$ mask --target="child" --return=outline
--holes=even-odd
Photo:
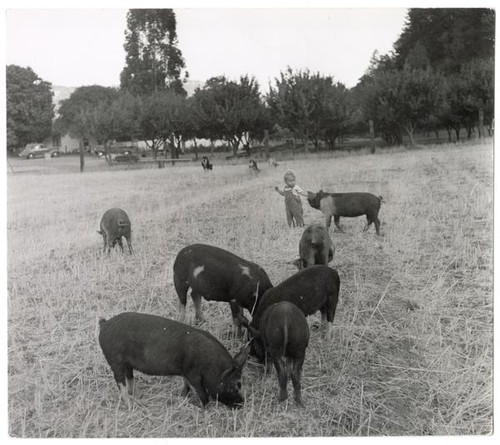
[[[299,195],[307,196],[307,193],[305,192],[295,183],[296,179],[293,171],[289,170],[284,175],[285,186],[282,192],[277,186],[275,190],[283,196],[285,197],[285,202],[287,222],[290,227],[294,226],[300,227],[304,227],[302,203]]]

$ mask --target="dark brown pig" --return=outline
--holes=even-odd
[[[111,368],[123,399],[131,407],[129,396],[133,390],[133,369],[150,375],[171,376],[183,376],[184,382],[183,395],[187,395],[191,387],[195,390],[204,406],[208,403],[210,398],[218,400],[231,408],[240,408],[244,401],[241,391],[241,379],[242,369],[247,357],[247,349],[243,348],[233,359],[225,347],[210,333],[176,321],[153,315],[129,312],[120,314],[108,320],[100,319],[99,342],[105,357]]]
[[[333,259],[335,248],[332,240],[326,228],[318,224],[314,224],[307,227],[304,231],[299,244],[299,270],[313,265],[320,264],[327,265]]]
[[[256,304],[256,297],[260,297],[265,291],[272,287],[271,283],[267,274],[259,265],[241,258],[232,253],[217,247],[203,244],[193,244],[184,248],[178,253],[173,266],[174,284],[179,300],[179,306],[180,320],[184,322],[188,291],[191,287],[191,297],[194,303],[196,320],[203,322],[204,318],[201,308],[201,297],[209,300],[228,302],[232,299],[236,299],[240,308],[231,307],[234,325],[239,327],[238,314],[242,307],[251,312]]]
[[[283,401],[288,398],[287,385],[289,376],[291,376],[294,392],[295,401],[299,406],[303,406],[301,391],[301,374],[309,339],[309,328],[303,312],[294,304],[287,301],[281,301],[266,308],[261,317],[257,328],[250,325],[244,316],[240,315],[240,319],[243,325],[247,327],[251,336],[256,345],[257,357],[261,362],[267,361],[268,355],[276,368],[280,389],[279,400]]]
[[[295,304],[306,317],[320,310],[325,330],[325,337],[331,340],[333,333],[332,328],[335,315],[340,287],[340,280],[338,272],[336,270],[324,265],[314,265],[296,273],[276,286],[267,290],[259,300],[251,324],[253,328],[258,329],[260,319],[267,307],[281,301],[287,301]]]
[[[124,210],[117,208],[113,208],[106,211],[102,217],[100,223],[100,230],[97,232],[103,236],[104,246],[104,252],[110,253],[111,248],[118,244],[123,252],[122,236],[126,238],[130,255],[133,251],[131,236],[131,223],[127,214]]]
[[[331,220],[333,215],[335,225],[339,231],[344,231],[339,223],[341,217],[354,217],[366,215],[367,221],[364,231],[366,231],[371,224],[374,223],[377,235],[379,235],[380,223],[378,215],[383,198],[380,196],[376,196],[370,193],[359,192],[347,193],[327,193],[322,190],[316,193],[308,191],[308,201],[311,207],[322,211],[326,217],[326,225],[328,229],[331,224]]]

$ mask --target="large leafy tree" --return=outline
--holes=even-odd
[[[107,162],[112,162],[109,153],[109,148],[114,139],[133,138],[139,130],[137,121],[138,109],[137,101],[130,93],[120,92],[114,88],[98,86],[89,86],[76,89],[69,98],[62,102],[59,111],[59,115],[54,127],[62,134],[68,132],[71,136],[84,140],[94,139],[102,143],[105,149]],[[83,156],[83,143],[80,150]]]
[[[398,68],[402,69],[404,65],[409,64],[416,68],[426,61],[435,69],[439,69],[447,74],[459,72],[463,64],[475,59],[482,59],[492,57],[494,53],[495,21],[495,13],[494,9],[474,8],[415,8],[409,10],[405,28],[394,46],[395,50],[395,58]]]
[[[11,149],[21,147],[31,142],[39,142],[52,135],[52,123],[54,116],[54,106],[52,100],[53,95],[51,84],[43,80],[30,68],[25,68],[15,65],[8,65],[6,73],[7,148]]]
[[[130,9],[127,15],[127,28],[125,36],[126,65],[121,73],[120,80],[121,89],[126,90],[135,95],[143,95],[165,90],[180,94],[186,94],[182,84],[181,73],[185,66],[181,51],[177,46],[176,19],[174,11],[170,9]]]
[[[195,110],[198,115],[197,122],[197,135],[211,139],[222,139],[230,143],[234,156],[242,142],[248,150],[252,138],[261,139],[265,130],[271,127],[268,114],[259,92],[259,85],[253,77],[241,76],[238,82],[229,80],[224,76],[220,76],[209,79],[202,88],[195,92],[193,101]]]
[[[109,106],[112,102],[118,98],[119,94],[118,90],[114,88],[94,85],[92,86],[86,86],[78,88],[73,92],[69,98],[61,102],[58,112],[59,115],[55,123],[55,131],[61,134],[68,133],[73,137],[83,139],[88,139],[92,136],[86,122],[82,117],[90,112],[100,106],[104,107]]]
[[[319,73],[313,74],[307,70],[294,72],[290,67],[284,72],[280,73],[280,78],[276,79],[275,86],[271,88],[268,97],[268,101],[271,112],[276,116],[280,126],[290,129],[297,139],[303,140],[306,152],[310,141],[316,142],[321,139],[327,140],[329,145],[333,147],[336,139],[347,131],[351,112],[348,103],[348,95],[347,90],[343,84],[334,82],[331,76],[323,76]]]
[[[372,78],[364,84],[362,96],[364,113],[367,119],[371,119],[382,128],[393,126],[397,127],[406,133],[409,137],[410,145],[414,146],[414,134],[417,129],[421,129],[427,126],[430,119],[439,108],[441,103],[444,89],[443,77],[429,68],[425,69],[414,69],[407,67],[402,70],[383,70],[376,72]]]

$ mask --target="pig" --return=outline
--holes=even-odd
[[[248,354],[248,347],[245,347],[233,358],[222,344],[210,333],[176,321],[158,316],[131,312],[125,312],[106,320],[102,317],[99,321],[99,343],[106,359],[112,370],[121,395],[130,410],[131,404],[129,396],[133,391],[133,369],[146,374],[164,376],[182,376],[184,380],[183,396],[187,395],[191,387],[196,391],[203,406],[206,406],[210,399],[216,399],[231,408],[240,408],[245,401],[241,393],[241,379],[242,369]]]
[[[213,164],[209,161],[208,157],[204,156],[202,159],[201,164],[203,168],[204,171],[212,170],[213,168]]]
[[[240,314],[241,323],[247,328],[256,345],[257,357],[261,362],[266,361],[269,356],[277,371],[280,390],[279,395],[279,401],[288,399],[287,384],[290,374],[294,390],[294,398],[297,405],[303,407],[301,392],[301,383],[300,379],[306,351],[309,341],[309,329],[304,313],[294,304],[287,301],[280,301],[267,307],[260,318],[258,328],[250,325],[245,317]]]
[[[333,260],[335,249],[333,242],[326,228],[317,224],[312,224],[305,229],[299,243],[299,256],[298,267],[301,269],[317,264],[321,264],[326,265]]]
[[[271,156],[268,160],[268,164],[270,167],[274,167],[275,168],[279,165],[277,161],[273,158]]]
[[[273,286],[266,272],[259,265],[241,258],[230,252],[214,246],[203,244],[193,244],[183,248],[178,254],[173,264],[174,284],[179,300],[179,321],[185,321],[185,313],[188,289],[191,288],[191,295],[195,308],[195,318],[199,323],[205,320],[201,308],[201,299],[202,295],[206,300],[229,302],[233,298],[238,302],[239,308],[231,307],[234,327],[239,330],[238,313],[243,308],[252,312],[256,303],[256,299]]]
[[[366,215],[367,221],[364,231],[368,230],[369,226],[373,223],[375,224],[376,234],[380,236],[380,223],[378,216],[381,204],[383,200],[382,196],[376,196],[370,193],[359,192],[349,193],[327,193],[321,190],[317,193],[308,191],[308,201],[311,207],[322,211],[326,217],[326,227],[330,228],[332,216],[334,217],[334,223],[338,230],[342,232],[343,230],[339,223],[341,216],[346,217],[354,217]]]
[[[333,332],[332,328],[335,315],[340,287],[340,279],[337,271],[325,265],[316,265],[305,268],[299,271],[276,286],[269,289],[265,292],[259,300],[251,322],[253,328],[258,329],[260,319],[267,307],[280,301],[287,301],[293,303],[307,316],[315,313],[319,310],[321,312],[322,320],[325,330],[325,336],[328,340],[332,339]]]
[[[249,168],[251,172],[256,172],[256,173],[260,172],[260,170],[258,166],[256,161],[252,159],[250,160],[249,161]]]
[[[100,221],[100,230],[96,232],[102,235],[104,243],[104,252],[109,254],[112,247],[114,247],[117,242],[123,252],[122,236],[126,238],[130,255],[134,253],[131,238],[131,223],[127,214],[124,210],[117,208],[111,208],[105,212]]]

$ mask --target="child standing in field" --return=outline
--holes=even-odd
[[[287,170],[284,176],[285,187],[282,191],[277,187],[274,188],[279,194],[285,197],[285,203],[287,222],[290,227],[304,227],[303,214],[303,210],[300,195],[307,196],[307,193],[302,190],[296,183],[295,175],[292,170]]]

